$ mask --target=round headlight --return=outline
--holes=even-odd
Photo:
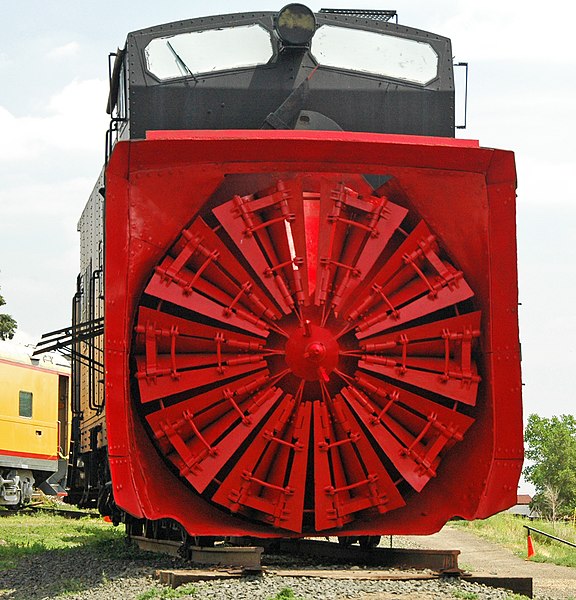
[[[276,20],[276,30],[280,38],[286,45],[295,46],[303,46],[308,45],[314,34],[316,29],[316,20],[314,14],[311,9],[301,4],[296,3],[287,5],[279,11]]]

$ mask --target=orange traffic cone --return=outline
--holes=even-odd
[[[535,552],[533,542],[530,534],[528,534],[527,539],[527,560],[531,558],[531,557],[535,555]]]

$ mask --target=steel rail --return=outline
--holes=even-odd
[[[530,535],[530,531],[533,531],[540,534],[552,539],[576,548],[576,544],[573,543],[562,539],[542,531],[526,525],[522,526],[528,530],[528,535]]]
[[[4,517],[15,516],[19,514],[29,514],[33,512],[40,512],[53,515],[61,516],[70,519],[80,519],[86,517],[97,519],[103,518],[99,513],[68,509],[61,509],[30,505],[19,507],[20,508],[10,508],[0,511],[0,517]]]

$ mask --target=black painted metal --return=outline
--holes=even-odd
[[[104,319],[102,318],[95,318],[87,322],[75,323],[71,326],[43,334],[33,353],[34,356],[51,351],[59,350],[67,357],[74,358],[94,369],[100,375],[104,375],[103,363],[95,358],[94,352],[90,350],[88,354],[84,354],[76,349],[76,345],[80,342],[89,342],[103,333],[104,327]]]
[[[438,571],[457,570],[460,550],[403,549],[382,547],[372,548],[363,548],[359,546],[345,546],[327,541],[303,539],[258,539],[257,544],[263,546],[266,551],[272,554],[285,554],[302,557],[312,557],[329,559],[332,564],[345,563],[360,564],[377,567],[398,567],[420,569],[428,569]],[[246,538],[248,544],[257,543],[254,539]]]
[[[533,578],[529,577],[516,577],[494,576],[468,576],[464,575],[462,580],[490,587],[503,588],[515,593],[520,594],[529,598],[533,598]]]
[[[298,108],[305,111],[313,111],[325,116],[344,130],[454,137],[454,84],[451,45],[448,38],[388,22],[329,13],[316,13],[318,27],[328,24],[383,33],[430,44],[439,57],[439,76],[425,86],[384,77],[317,65],[313,56],[305,48],[298,52],[282,50],[279,43],[271,61],[264,65],[160,81],[145,69],[144,50],[152,39],[188,32],[240,25],[258,24],[273,33],[275,12],[224,15],[194,19],[158,26],[130,33],[127,39],[125,61],[127,73],[127,98],[129,125],[122,132],[122,138],[141,139],[150,130],[221,129],[259,129],[270,114],[274,114],[290,95],[317,68],[310,80],[308,92]]]
[[[396,10],[379,10],[345,9],[322,8],[319,12],[322,13],[350,16],[358,18],[368,18],[381,21],[389,21],[393,20],[397,23],[398,14]]]
[[[464,102],[464,107],[463,124],[459,125],[456,125],[456,129],[465,129],[467,126],[467,116],[468,94],[468,87],[469,65],[467,62],[459,62],[454,64],[455,67],[465,67],[465,79]]]

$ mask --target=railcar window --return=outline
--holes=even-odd
[[[19,391],[19,416],[23,417],[32,418],[32,409],[33,393],[26,391]]]
[[[253,25],[233,27],[185,33],[173,36],[153,39],[144,50],[147,68],[152,74],[162,80],[177,78],[199,73],[205,73],[254,66],[267,63],[274,54],[270,33],[259,25]]]
[[[436,78],[438,71],[438,55],[430,44],[380,33],[329,25],[319,27],[312,41],[311,51],[319,64],[329,66],[384,76],[424,85]]]

